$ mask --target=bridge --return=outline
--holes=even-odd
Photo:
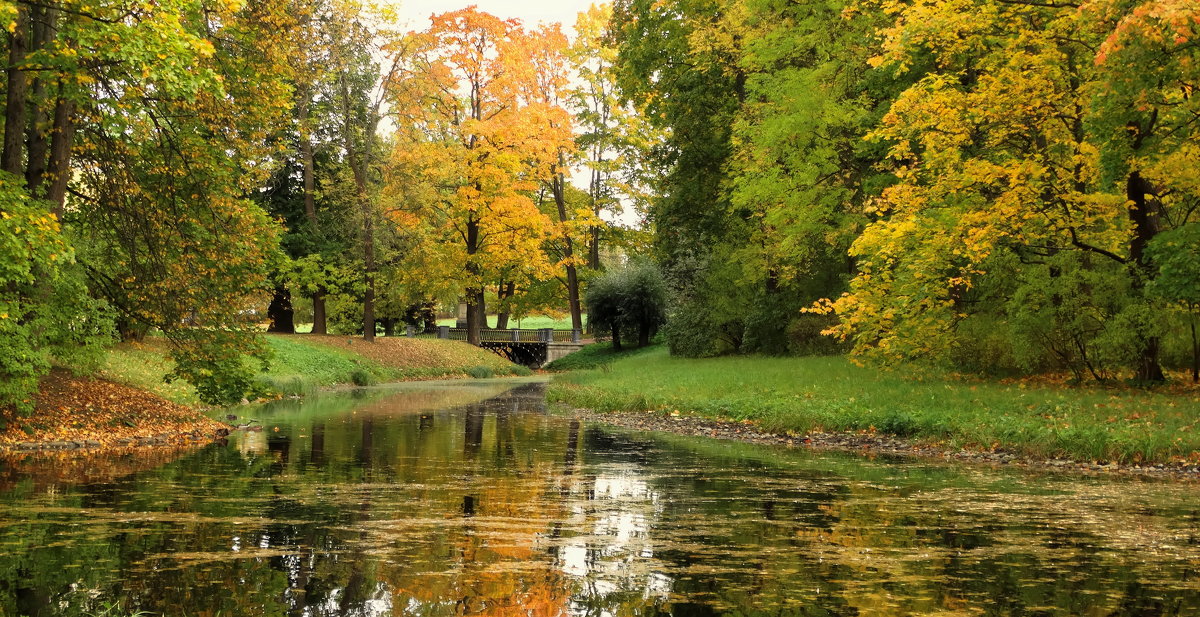
[[[490,350],[506,358],[512,362],[533,368],[537,368],[581,349],[584,345],[581,330],[535,329],[481,329],[480,334],[480,347]],[[467,341],[467,329],[438,326],[438,338],[463,341]]]

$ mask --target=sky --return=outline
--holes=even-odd
[[[423,29],[428,26],[428,16],[458,9],[474,4],[481,10],[503,18],[520,18],[527,27],[541,22],[558,22],[562,24],[565,32],[570,32],[574,24],[578,13],[586,10],[592,4],[602,0],[465,0],[393,0],[401,19],[408,21],[411,29]]]

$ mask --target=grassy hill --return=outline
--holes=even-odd
[[[381,382],[480,376],[528,374],[528,370],[487,351],[456,341],[433,339],[379,338],[372,344],[357,337],[300,335],[267,335],[273,355],[267,369],[258,378],[263,385],[285,395],[307,395],[321,388],[343,385],[367,385]],[[174,402],[186,405],[201,405],[194,389],[184,382],[165,383],[162,378],[172,369],[164,341],[152,338],[140,343],[121,344],[110,351],[101,377],[147,390]]]

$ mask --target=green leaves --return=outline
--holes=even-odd
[[[111,335],[111,323],[103,317],[104,304],[89,297],[83,285],[71,250],[47,204],[31,199],[16,177],[0,171],[0,408],[12,406],[25,413],[32,409],[31,398],[39,377],[49,370],[51,359],[70,360],[78,366],[96,362],[99,349]]]
[[[1156,271],[1156,275],[1149,284],[1149,290],[1157,296],[1169,302],[1182,303],[1200,309],[1200,222],[1193,222],[1179,228],[1158,234],[1148,247],[1147,254]]]

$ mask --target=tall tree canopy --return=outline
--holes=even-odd
[[[418,184],[419,198],[410,203],[415,219],[428,228],[429,250],[436,251],[440,259],[458,265],[468,309],[468,340],[476,344],[486,318],[485,288],[506,275],[512,281],[513,269],[542,277],[551,266],[540,246],[553,225],[531,196],[541,184],[558,174],[561,152],[571,144],[571,117],[553,102],[564,80],[554,59],[565,46],[565,38],[555,30],[530,33],[515,20],[504,20],[471,8],[433,16],[430,29],[409,36],[402,75],[391,92],[398,125],[393,160],[399,174]]]
[[[32,338],[54,336],[37,315],[53,312],[59,329],[78,332],[83,307],[95,305],[78,285],[67,299],[55,273],[68,265],[96,296],[106,299],[127,336],[158,327],[172,342],[177,375],[194,382],[207,400],[240,398],[251,373],[241,356],[260,350],[244,319],[251,295],[263,288],[276,245],[276,225],[248,197],[267,177],[276,151],[268,135],[287,115],[293,19],[286,3],[204,3],[195,1],[84,3],[69,1],[44,3],[4,2],[0,9],[9,20],[3,161],[11,204],[1,208],[12,216],[33,216],[47,233],[18,239],[27,226],[13,226],[10,237],[28,257],[45,251],[32,245],[50,246],[54,259],[19,272],[50,268],[34,293],[16,284],[9,317],[31,348],[48,349]],[[32,370],[5,369],[23,375],[16,390],[5,387],[8,402],[21,399],[46,362],[39,360]]]
[[[853,339],[858,353],[897,359],[950,355],[983,330],[1004,327],[1016,360],[1031,369],[1049,360],[1104,378],[1123,363],[1141,380],[1161,380],[1160,342],[1167,329],[1161,304],[1143,291],[1157,273],[1145,250],[1161,231],[1191,224],[1195,208],[1194,168],[1186,170],[1198,126],[1191,90],[1197,57],[1193,30],[1200,8],[1190,3],[1094,1],[1080,6],[977,0],[973,2],[933,2],[915,6],[886,2],[871,6],[896,16],[875,64],[901,75],[926,58],[934,65],[897,98],[872,137],[889,145],[889,161],[899,180],[872,208],[874,219],[851,248],[861,267],[849,293],[832,305],[843,321],[836,331]]]

